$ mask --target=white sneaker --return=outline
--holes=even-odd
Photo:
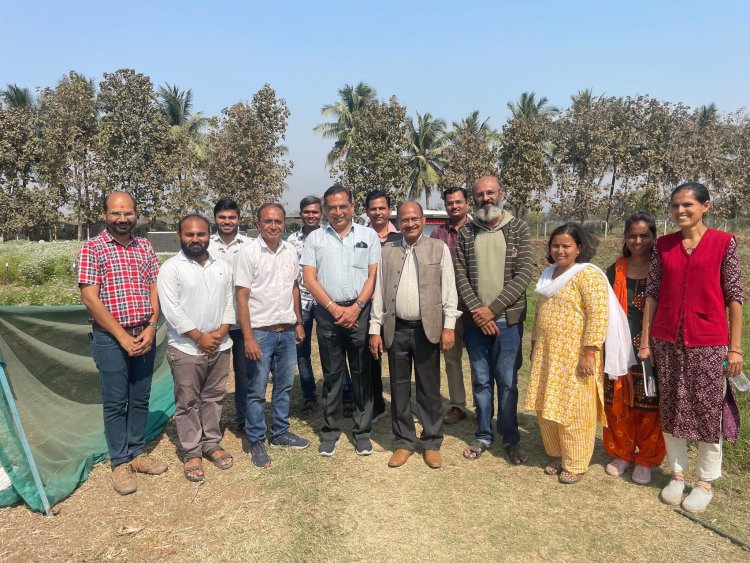
[[[669,482],[667,486],[663,488],[660,494],[661,500],[666,504],[674,506],[680,504],[685,486],[684,481],[672,478]]]
[[[690,493],[682,503],[682,508],[689,512],[698,514],[705,512],[712,498],[713,494],[711,488],[707,489],[702,486],[696,484],[692,489]]]

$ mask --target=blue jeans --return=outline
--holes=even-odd
[[[521,335],[520,324],[508,326],[505,322],[495,322],[501,333],[496,336],[486,336],[471,321],[464,324],[464,343],[469,356],[472,376],[473,394],[478,424],[475,438],[488,446],[492,444],[494,438],[491,421],[493,415],[494,389],[496,384],[498,389],[497,416],[497,431],[502,437],[504,444],[514,444],[520,441],[517,416],[518,391],[517,384],[518,362],[521,343]]]
[[[145,445],[145,432],[148,416],[151,385],[156,348],[155,343],[147,354],[137,357],[130,357],[111,334],[103,331],[95,330],[90,334],[93,358],[99,371],[103,406],[104,431],[110,459],[113,467],[126,463],[143,453]]]
[[[248,385],[245,426],[246,434],[251,445],[264,439],[267,431],[265,417],[265,396],[269,377],[269,373],[273,373],[272,403],[271,407],[272,423],[270,435],[271,440],[283,435],[288,431],[289,425],[288,417],[289,413],[290,395],[294,379],[294,366],[296,362],[296,341],[295,330],[292,328],[281,332],[254,329],[253,333],[261,352],[261,358],[256,361],[247,359],[247,373]]]
[[[232,349],[232,361],[234,374],[235,390],[235,399],[236,415],[235,420],[238,426],[244,425],[248,383],[247,378],[246,358],[244,347],[244,340],[241,329],[233,329],[229,331],[229,335],[233,342]]]
[[[311,357],[311,341],[316,305],[314,302],[309,310],[302,310],[302,318],[305,337],[303,341],[297,348],[297,365],[299,374],[301,391],[304,400],[317,400],[317,393],[315,379],[312,368]]]

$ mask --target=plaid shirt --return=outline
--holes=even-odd
[[[126,247],[117,242],[106,229],[98,236],[85,242],[77,258],[78,284],[98,285],[101,301],[117,322],[124,327],[141,326],[148,322],[154,312],[151,302],[151,285],[156,283],[159,268],[156,255],[150,243],[144,238],[132,236]]]

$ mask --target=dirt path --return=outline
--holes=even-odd
[[[692,523],[659,502],[656,494],[667,478],[660,472],[653,486],[645,487],[605,475],[599,446],[589,473],[580,485],[566,486],[543,474],[544,455],[534,418],[522,414],[523,440],[531,453],[528,466],[512,467],[500,450],[492,450],[475,463],[462,460],[461,451],[474,432],[474,416],[447,429],[443,450],[446,465],[440,470],[430,470],[417,455],[400,469],[387,468],[391,438],[389,418],[376,423],[373,437],[378,447],[372,456],[358,459],[350,442],[343,440],[334,458],[319,458],[313,447],[301,453],[272,450],[273,466],[267,471],[253,470],[236,434],[227,431],[224,444],[238,456],[234,468],[224,473],[209,465],[204,485],[192,485],[183,478],[175,456],[173,423],[154,445],[154,455],[170,463],[170,471],[159,477],[139,477],[139,492],[120,498],[110,488],[108,467],[101,465],[74,495],[59,505],[59,515],[49,519],[20,507],[0,510],[0,560],[196,560],[210,557],[220,560],[266,559],[275,560],[520,560],[696,560],[748,561],[748,554],[724,539]],[[294,420],[294,430],[311,439],[320,423],[320,414],[309,421]],[[729,502],[720,492],[715,503]]]

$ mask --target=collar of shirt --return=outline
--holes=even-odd
[[[187,256],[182,249],[181,249],[177,255],[177,259],[193,263],[200,267],[204,268],[215,262],[216,259],[208,252],[208,258],[204,264],[201,264],[195,260]]]
[[[106,243],[110,243],[119,244],[122,246],[127,247],[131,245],[137,245],[138,243],[137,238],[132,233],[129,233],[129,241],[127,245],[123,245],[117,240],[112,236],[108,229],[104,228],[106,229],[101,233],[102,238]]]
[[[279,239],[278,247],[276,251],[271,250],[262,236],[259,235],[257,238],[261,247],[261,251],[266,252],[272,254],[277,254],[283,250],[285,246],[283,239]]]
[[[241,244],[245,241],[238,231],[235,236],[233,240],[228,243],[225,243],[219,234],[220,233],[215,233],[211,235],[210,239],[219,244],[227,248],[236,244]]]
[[[405,237],[401,239],[401,243],[403,247],[408,251],[406,252],[411,252],[416,245],[418,245],[423,238],[425,233],[421,233],[418,239],[412,244],[408,244]]]
[[[324,231],[329,232],[334,235],[339,239],[347,237],[351,235],[355,230],[355,225],[357,224],[352,221],[348,231],[342,238],[337,231],[329,224],[323,227]]]

